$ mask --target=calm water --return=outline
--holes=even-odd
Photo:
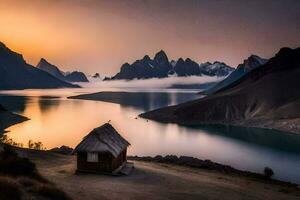
[[[83,93],[89,93],[99,91],[99,89],[71,89],[49,90],[33,90],[2,92],[0,96],[0,103],[12,110],[31,119],[26,122],[10,127],[8,135],[16,141],[27,144],[28,140],[41,141],[48,148],[66,145],[73,147],[88,133],[94,128],[110,120],[112,125],[132,144],[129,150],[129,155],[149,155],[153,156],[159,154],[163,155],[170,154],[194,156],[203,159],[208,159],[235,167],[239,169],[261,172],[265,166],[269,166],[275,171],[275,178],[300,183],[300,135],[291,134],[268,130],[217,126],[185,127],[172,124],[165,124],[135,118],[142,112],[164,106],[178,103],[197,98],[195,91],[171,90],[150,91],[146,93],[135,93],[137,98],[124,99],[123,105],[103,102],[67,99],[66,97]]]

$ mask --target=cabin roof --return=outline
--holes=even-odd
[[[84,137],[82,141],[78,144],[74,150],[76,152],[107,152],[111,153],[114,157],[116,157],[125,149],[131,144],[123,138],[109,123],[107,123],[93,130],[90,133]]]

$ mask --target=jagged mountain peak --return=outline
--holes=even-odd
[[[243,63],[238,65],[237,69],[241,69],[239,68],[246,70],[244,71],[249,71],[253,69],[266,63],[269,60],[260,57],[256,55],[250,55],[248,58],[243,61]]]
[[[1,59],[5,60],[9,60],[11,62],[18,63],[27,64],[23,57],[23,55],[16,52],[8,48],[4,43],[0,42],[0,61]],[[7,67],[9,67],[8,65]]]
[[[158,63],[169,62],[168,58],[166,54],[163,50],[161,50],[155,54],[154,59],[154,60],[158,62]]]
[[[5,44],[0,41],[0,47],[3,48],[7,48]]]
[[[39,62],[36,67],[40,69],[45,69],[58,70],[60,71],[58,67],[54,65],[49,62],[44,58],[41,58]]]
[[[37,63],[37,68],[50,67],[57,68],[58,70],[58,67],[52,64],[44,58],[41,58],[38,64]]]
[[[293,52],[294,49],[288,47],[285,47],[281,48],[277,54],[276,53],[275,57],[284,55],[288,55]]]
[[[88,82],[88,80],[85,75],[84,73],[76,71],[72,72],[64,72],[59,69],[60,68],[48,62],[45,58],[41,58],[40,61],[36,67],[50,74],[63,81],[72,82]]]
[[[271,58],[268,63],[269,65],[273,65],[274,66],[272,70],[276,70],[285,68],[288,69],[299,67],[300,57],[300,47],[295,49],[293,49],[285,47],[286,48],[281,48],[279,52],[274,56],[276,57]]]
[[[149,61],[147,60],[151,60],[151,58],[147,55],[145,55],[142,60]]]
[[[184,59],[183,58],[179,58],[177,62],[178,63],[183,63],[184,61]]]
[[[215,62],[214,64],[209,63],[199,64],[190,58],[185,58],[187,59],[180,58],[176,61],[172,60],[170,63],[165,52],[162,50],[155,54],[154,59],[152,59],[147,55],[144,56],[143,59],[137,60],[131,64],[126,63],[121,66],[120,72],[111,78],[112,80],[117,79],[124,79],[129,80],[137,78],[137,79],[158,78],[163,78],[171,76],[200,76],[204,75],[211,76],[226,76],[234,70],[232,68],[224,63],[219,62]]]
[[[185,61],[186,62],[193,62],[190,58],[186,58]]]

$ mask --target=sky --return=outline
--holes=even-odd
[[[218,60],[235,67],[251,54],[255,54],[269,59],[282,47],[286,46],[295,48],[300,46],[300,0],[254,0],[250,1],[232,0],[151,0],[33,0],[0,0],[0,40],[13,50],[23,54],[26,61],[35,66],[42,57],[66,71],[79,70],[89,74],[98,72],[102,75],[112,75],[119,71],[121,65],[126,62],[131,63],[147,54],[152,58],[161,48],[166,52],[170,59],[184,58],[188,57],[200,63],[208,61],[212,62]]]

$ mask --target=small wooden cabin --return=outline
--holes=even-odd
[[[118,168],[123,165],[126,161],[127,151],[127,147],[130,145],[129,142],[124,139],[110,124],[106,123],[100,127],[96,128],[87,135],[76,147],[74,151],[77,155],[77,171],[80,172],[108,173],[111,173]]]

